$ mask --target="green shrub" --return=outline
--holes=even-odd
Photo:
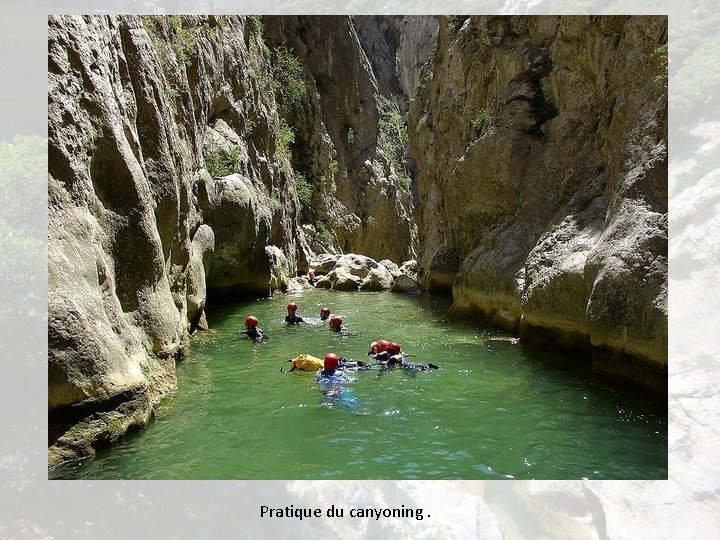
[[[211,149],[204,153],[206,168],[213,178],[221,177],[236,173],[242,172],[242,154],[238,147],[233,146],[227,151],[220,148]]]
[[[159,43],[159,39],[157,35],[156,24],[157,18],[153,16],[144,15],[139,17],[140,18],[144,28],[148,34],[152,42],[155,49],[158,50]]]
[[[178,15],[174,15],[169,17],[170,25],[174,29],[175,39],[172,46],[178,60],[187,66],[191,62],[192,52],[197,42],[197,37],[190,29],[183,26],[183,21],[182,17]]]
[[[168,97],[172,100],[175,100],[179,95],[179,91],[175,85],[171,83],[168,83],[167,89],[167,93]]]
[[[299,106],[307,93],[307,85],[305,81],[305,70],[300,60],[284,45],[272,51],[271,58],[272,66],[271,71],[273,83],[283,114],[289,112],[289,110]]]
[[[407,127],[396,106],[385,98],[381,97],[378,101],[378,105],[380,116],[378,123],[378,142],[384,153],[390,162],[397,175],[400,177],[402,186],[409,186],[410,181],[407,177],[407,173],[405,165],[405,150],[407,143]]]
[[[469,17],[466,15],[445,15],[444,18],[450,30],[454,33],[461,29],[465,21]]]
[[[657,74],[654,79],[654,84],[663,92],[663,96],[667,94],[668,82],[668,69],[669,65],[668,60],[668,44],[657,47],[652,53],[651,58]]]
[[[290,145],[295,142],[295,132],[287,123],[284,119],[280,119],[276,127],[276,152],[280,157],[284,157],[289,160],[291,159]]]
[[[302,208],[306,208],[310,206],[311,202],[312,194],[311,187],[310,185],[303,175],[299,173],[295,173],[294,180],[295,185],[298,196],[298,199]]]
[[[250,36],[257,40],[261,38],[263,33],[264,27],[261,16],[248,16],[246,20],[247,26],[248,31]]]
[[[474,130],[480,135],[484,134],[488,129],[494,125],[495,121],[493,117],[483,108],[471,121],[471,125]]]
[[[251,118],[247,117],[245,119],[244,131],[246,136],[248,137],[252,136],[256,126],[255,122]]]

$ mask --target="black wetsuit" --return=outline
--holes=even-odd
[[[360,333],[358,332],[348,332],[346,328],[343,326],[341,326],[340,329],[336,329],[333,327],[331,327],[331,330],[335,333],[345,337],[355,337],[360,335]]]
[[[396,369],[400,368],[417,371],[427,371],[433,369],[439,369],[439,366],[432,363],[424,364],[418,364],[406,362],[404,353],[400,353],[399,355],[390,355],[385,351],[383,351],[374,355],[368,355],[382,365],[381,369]]]
[[[373,368],[373,365],[368,363],[347,358],[341,358],[339,362],[339,369],[354,371],[369,370]]]
[[[285,318],[285,322],[288,324],[295,324],[304,323],[304,320],[299,316],[295,314],[293,315],[287,315]]]
[[[254,327],[249,329],[245,332],[248,337],[249,338],[258,341],[264,338],[264,334],[263,334],[262,330],[256,327]]]

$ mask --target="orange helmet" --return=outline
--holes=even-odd
[[[252,316],[248,316],[245,320],[245,326],[248,327],[253,327],[251,328],[257,327],[258,323],[258,319],[256,317]]]
[[[380,340],[377,346],[377,350],[378,352],[382,352],[387,350],[390,343],[386,340]]]
[[[326,306],[323,306],[320,311],[321,315],[329,315],[330,313],[330,308]]]
[[[339,358],[337,354],[333,353],[326,353],[324,360],[324,370],[333,370],[337,369],[339,362]]]
[[[334,316],[330,318],[330,325],[334,327],[339,327],[342,325],[343,321],[341,317],[337,316]]]
[[[291,302],[287,304],[287,310],[290,311],[296,311],[298,306],[297,305],[295,302]]]
[[[388,352],[389,352],[394,355],[398,354],[401,352],[401,348],[399,344],[394,342],[391,342],[387,347]]]
[[[377,341],[373,341],[370,345],[370,352],[374,354],[378,352],[378,343]]]

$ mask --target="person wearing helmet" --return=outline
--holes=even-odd
[[[316,374],[316,378],[322,391],[331,391],[333,385],[341,384],[345,379],[344,372],[339,369],[340,359],[338,355],[334,353],[326,353],[324,358],[323,369],[318,371]]]
[[[313,271],[309,271],[307,277],[308,283],[313,287],[315,287],[316,282],[317,284],[318,279]]]
[[[250,338],[256,341],[263,339],[264,335],[262,331],[258,326],[258,319],[254,316],[251,315],[245,318],[245,334]]]
[[[316,377],[319,389],[323,393],[324,397],[322,405],[328,407],[333,407],[339,405],[351,410],[355,409],[357,405],[356,399],[351,390],[345,387],[344,383],[354,380],[348,375],[339,369],[340,359],[338,355],[334,353],[326,353],[324,359],[324,369],[317,372]]]
[[[344,337],[355,337],[359,335],[359,333],[355,332],[352,333],[347,331],[347,330],[343,325],[343,319],[339,316],[332,316],[329,321],[330,327],[333,332],[340,335]]]
[[[402,351],[401,347],[398,343],[385,341],[377,343],[377,349],[384,349],[374,355],[374,359],[380,363],[380,371],[400,368],[412,371],[426,371],[439,369],[439,366],[433,363],[423,364],[413,363],[407,362],[407,355]]]
[[[329,317],[331,312],[329,307],[325,306],[323,306],[320,311],[320,320],[323,321],[328,320]]]
[[[298,306],[295,302],[290,302],[287,306],[287,310],[288,314],[285,318],[285,322],[288,324],[297,324],[305,322],[301,317],[296,314]]]
[[[339,356],[334,353],[326,353],[324,360],[324,368],[322,373],[326,373],[332,375],[338,367],[339,363]]]
[[[329,321],[330,327],[332,331],[337,333],[341,333],[345,330],[342,324],[344,320],[339,316],[332,316]]]
[[[405,366],[405,354],[403,353],[399,344],[395,342],[390,342],[387,346],[386,353],[387,351],[388,356],[385,367],[389,369],[399,368]]]
[[[386,362],[390,355],[388,352],[389,341],[382,339],[372,343],[368,352],[368,356],[380,362]]]

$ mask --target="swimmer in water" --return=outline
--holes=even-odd
[[[258,326],[258,319],[254,316],[250,316],[246,317],[245,322],[245,333],[247,336],[255,341],[259,341],[263,339],[264,335],[262,331]]]
[[[295,302],[290,302],[287,306],[287,310],[288,314],[285,318],[285,322],[292,325],[297,324],[303,323],[304,319],[296,314],[298,306]]]

